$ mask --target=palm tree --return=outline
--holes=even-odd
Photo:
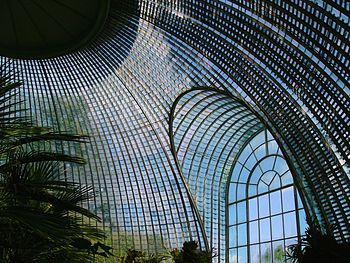
[[[349,262],[350,256],[350,239],[345,242],[341,243],[333,236],[334,227],[325,231],[322,229],[328,229],[325,227],[322,228],[316,221],[311,221],[308,225],[305,232],[305,236],[301,237],[297,244],[290,245],[288,248],[287,258],[294,263],[310,263],[314,262],[327,263],[345,263]]]
[[[93,245],[93,241],[100,240],[104,237],[97,228],[85,223],[92,220],[99,220],[99,218],[81,206],[82,202],[86,201],[93,196],[93,189],[89,186],[81,186],[71,182],[59,180],[63,172],[62,162],[67,162],[79,164],[84,164],[83,158],[67,155],[61,152],[51,152],[42,150],[37,146],[41,143],[53,141],[69,142],[86,142],[85,136],[56,133],[47,128],[35,126],[24,117],[19,117],[20,110],[16,109],[22,102],[14,100],[20,83],[11,83],[9,76],[0,77],[0,262],[88,262],[95,254],[108,255],[110,248],[98,242]],[[97,252],[100,247],[103,252]]]

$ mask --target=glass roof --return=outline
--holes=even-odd
[[[349,6],[348,2],[310,1],[248,1],[238,0],[176,1],[125,1],[113,0],[102,30],[82,48],[75,49],[60,55],[37,59],[15,59],[4,53],[0,57],[0,72],[24,83],[17,97],[24,101],[23,107],[31,110],[33,121],[59,130],[89,134],[91,143],[76,147],[53,145],[59,149],[83,155],[88,161],[84,167],[69,166],[66,173],[76,181],[93,186],[97,195],[88,207],[103,219],[101,226],[108,230],[113,247],[122,250],[128,246],[152,252],[159,251],[164,247],[181,247],[183,242],[190,239],[199,240],[201,247],[213,247],[219,251],[218,261],[223,262],[228,258],[224,251],[228,246],[228,240],[221,226],[226,223],[225,207],[220,207],[220,200],[225,200],[229,191],[228,180],[233,159],[247,140],[265,128],[271,133],[285,159],[300,195],[304,202],[304,209],[313,217],[329,226],[334,225],[336,238],[343,240],[350,238],[350,193],[349,172],[350,154],[349,43],[350,33]],[[265,185],[269,185],[274,173],[266,173]],[[2,1],[0,5],[14,5],[20,1]],[[0,6],[0,13],[9,8]],[[7,39],[1,37],[0,44]],[[192,87],[203,87],[196,91]]]

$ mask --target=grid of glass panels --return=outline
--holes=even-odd
[[[281,0],[267,1],[223,0],[209,0],[203,1],[188,0],[175,2],[154,1],[140,2],[141,17],[207,57],[222,73],[232,79],[234,85],[224,86],[232,93],[239,93],[258,110],[288,155],[304,194],[309,204],[308,209],[315,217],[329,225],[335,225],[335,235],[340,239],[345,240],[350,237],[350,172],[349,167],[350,159],[350,97],[348,67],[350,62],[348,54],[349,48],[350,25],[349,14],[350,6],[342,2],[294,0],[290,1]]]
[[[217,72],[207,69],[200,65],[207,64],[203,56],[195,55],[190,61],[185,54],[189,52],[175,42],[164,42],[164,35],[147,22],[140,20],[136,14],[123,13],[116,7],[111,12],[106,28],[92,45],[78,52],[57,58],[41,60],[17,60],[0,57],[1,71],[15,75],[16,80],[25,82],[18,95],[26,102],[23,108],[29,108],[34,122],[52,127],[56,130],[82,133],[90,136],[90,142],[77,148],[66,145],[65,152],[73,154],[82,154],[88,164],[81,167],[67,165],[67,176],[74,176],[72,180],[95,187],[96,196],[88,205],[90,210],[102,218],[101,226],[106,228],[108,241],[113,247],[116,254],[123,253],[131,247],[152,253],[160,252],[169,247],[181,247],[185,240],[198,240],[203,247],[203,235],[198,226],[198,220],[183,190],[185,186],[179,178],[179,173],[175,165],[168,141],[167,124],[167,111],[179,92],[192,86],[194,80],[190,79],[189,75],[195,76],[201,79],[201,84],[207,84],[209,78],[221,79]],[[171,64],[176,57],[177,63]],[[54,145],[60,149],[61,145]]]
[[[226,188],[230,170],[234,159],[243,145],[258,131],[264,127],[260,120],[243,104],[237,98],[227,95],[221,90],[207,87],[197,88],[183,93],[178,97],[177,102],[172,108],[171,115],[171,139],[174,146],[173,150],[184,180],[188,187],[188,194],[192,199],[197,210],[202,224],[202,230],[206,235],[210,249],[215,249],[217,256],[215,260],[224,262],[226,251],[226,216],[225,212],[226,202]]]
[[[241,263],[276,262],[285,262],[285,250],[288,245],[296,243],[299,236],[304,232],[306,225],[306,215],[297,190],[293,183],[293,179],[288,166],[276,142],[268,131],[264,130],[255,136],[244,148],[236,160],[231,176],[228,194],[228,262],[232,263],[237,262]]]
[[[82,152],[89,161],[85,167],[67,167],[67,171],[78,176],[74,179],[84,184],[93,184],[98,196],[88,205],[104,219],[104,226],[109,229],[115,246],[130,245],[153,252],[160,246],[180,246],[183,241],[190,238],[204,240],[196,214],[186,195],[169,141],[169,111],[178,95],[194,86],[209,86],[219,87],[242,98],[259,114],[283,148],[293,168],[311,214],[329,225],[335,224],[337,238],[344,240],[350,237],[350,189],[348,164],[350,159],[349,39],[350,35],[349,3],[345,1],[274,0],[270,1],[218,0],[171,0],[167,1],[142,0],[138,1],[115,1],[104,29],[96,39],[85,48],[68,55],[46,60],[16,60],[0,57],[1,70],[17,73],[24,86],[20,93],[33,113],[33,120],[61,131],[72,130],[91,135],[91,144],[75,149],[67,147],[72,153]],[[198,158],[194,157],[188,166],[198,169]],[[198,185],[198,194],[203,194],[202,185]],[[213,222],[213,231],[220,231]],[[226,211],[218,209],[218,214]],[[207,216],[208,221],[215,217]]]

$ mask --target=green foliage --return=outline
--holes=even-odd
[[[189,242],[184,242],[183,246],[181,250],[175,249],[171,251],[171,254],[173,258],[175,263],[208,263],[212,262],[213,254],[212,256],[212,251],[203,251],[199,249],[198,244],[196,241],[187,241]]]
[[[105,262],[130,263],[208,263],[212,262],[213,254],[210,252],[200,250],[196,241],[190,241],[188,242],[184,242],[183,246],[181,250],[177,249],[167,250],[164,249],[162,253],[155,253],[147,254],[141,251],[133,249],[128,249],[124,255],[115,258],[114,261],[108,261],[109,259]]]
[[[73,240],[72,245],[74,247],[81,250],[85,251],[89,254],[93,255],[94,258],[96,255],[101,256],[107,258],[108,256],[112,256],[114,255],[110,252],[112,248],[104,244],[99,242],[93,243],[88,239],[84,238],[77,238]]]
[[[118,258],[117,262],[122,263],[159,263],[164,262],[162,263],[168,262],[172,262],[170,253],[152,254],[146,255],[144,252],[133,249],[128,249],[125,255]]]
[[[262,262],[269,262],[273,261],[270,259],[272,259],[271,250],[269,249],[267,250],[266,250],[262,256],[262,260],[263,258]]]
[[[272,258],[273,260],[273,262],[284,262],[285,258],[285,251],[283,246],[282,244],[273,248],[273,250],[272,251],[270,246],[268,246],[261,250],[262,255],[261,256],[261,262],[272,262]]]
[[[285,257],[285,251],[283,245],[281,245],[277,246],[274,250],[274,260],[277,262],[283,262]]]
[[[350,258],[350,242],[343,243],[341,244],[337,242],[332,233],[332,229],[329,233],[324,233],[319,226],[314,222],[310,224],[306,230],[305,236],[296,244],[289,246],[287,256],[292,262],[297,263],[304,263],[319,262],[323,263],[329,262],[344,263],[349,262]]]
[[[44,142],[84,142],[87,137],[53,132],[49,129],[33,125],[25,118],[19,116],[21,112],[18,108],[22,101],[16,101],[16,89],[21,85],[17,83],[9,83],[9,78],[0,78],[0,85],[0,262],[90,262],[96,255],[105,257],[110,255],[111,248],[99,242],[104,236],[97,228],[83,222],[100,219],[86,209],[81,207],[81,203],[90,199],[93,195],[93,189],[88,186],[81,186],[74,183],[60,180],[65,173],[61,162],[68,162],[78,164],[84,164],[83,158],[67,155],[62,152],[56,152],[40,150],[37,145]]]
[[[127,252],[125,257],[122,257],[120,261],[122,262],[129,263],[133,263],[133,262],[141,260],[140,258],[144,258],[145,257],[143,252],[132,249],[129,249]]]

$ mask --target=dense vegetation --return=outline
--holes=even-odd
[[[200,250],[196,241],[188,241],[184,243],[181,249],[174,248],[176,249],[166,251],[166,252],[159,254],[152,254],[148,255],[142,252],[143,251],[138,251],[133,249],[129,249],[126,253],[126,255],[115,259],[115,262],[124,263],[185,263],[208,263],[212,262],[213,255],[211,251],[206,251]]]
[[[311,263],[315,262],[324,263],[346,263],[350,262],[350,239],[348,242],[340,243],[336,240],[332,232],[333,229],[326,231],[321,228],[316,222],[311,222],[305,232],[305,236],[301,237],[300,241],[296,244],[289,246],[287,256],[291,262],[296,263]],[[325,226],[324,229],[328,229]]]
[[[85,136],[56,133],[47,128],[35,126],[25,117],[20,117],[24,111],[20,110],[22,101],[18,101],[16,93],[19,83],[10,83],[9,78],[4,77],[0,78],[0,262],[86,262],[98,255],[106,256],[110,249],[99,242],[104,236],[96,227],[84,223],[99,220],[96,216],[81,206],[82,202],[86,201],[92,197],[93,189],[89,186],[82,186],[64,179],[64,163],[83,164],[83,159],[79,157],[66,155],[62,151],[44,150],[42,146],[51,142],[65,143],[69,142],[80,143],[85,141]]]

